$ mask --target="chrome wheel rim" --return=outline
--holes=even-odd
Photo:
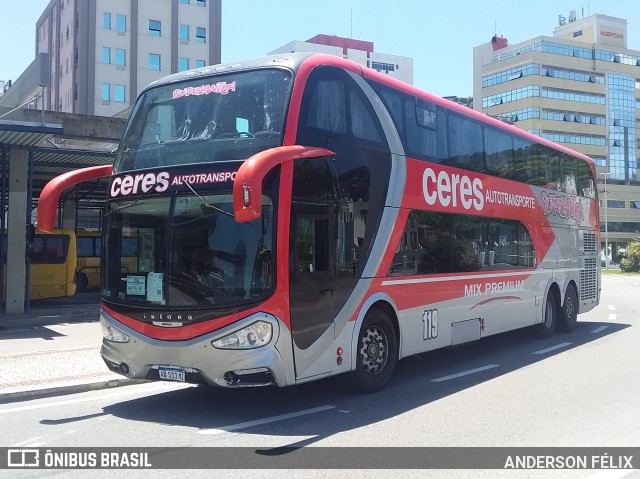
[[[376,375],[383,371],[387,363],[389,351],[388,344],[388,338],[384,331],[379,326],[372,326],[365,331],[361,340],[359,353],[361,359],[361,363],[367,373],[372,375]]]

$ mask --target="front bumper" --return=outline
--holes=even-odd
[[[132,379],[165,380],[161,376],[161,370],[174,370],[179,372],[174,376],[187,383],[205,384],[224,387],[246,387],[271,385],[286,386],[294,383],[291,355],[291,338],[288,328],[274,316],[264,313],[257,313],[219,330],[189,340],[179,341],[156,340],[145,336],[120,322],[102,310],[100,320],[121,331],[131,338],[126,342],[114,342],[103,338],[101,354],[108,367],[113,371]],[[212,342],[232,332],[247,326],[259,320],[270,322],[273,329],[273,337],[267,345],[253,349],[236,350],[213,348]]]

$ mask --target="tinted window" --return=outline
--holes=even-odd
[[[94,249],[94,238],[88,237],[77,237],[77,254],[79,257],[86,256],[97,256],[96,252]]]
[[[412,211],[409,215],[408,220],[395,256],[389,271],[389,276],[398,276],[496,270],[530,267],[535,266],[535,258],[532,240],[526,228],[519,221],[424,211]]]
[[[484,133],[486,157],[486,164],[488,172],[494,175],[511,178],[513,174],[513,146],[511,137],[505,133],[491,128],[485,128]]]
[[[438,162],[442,161],[447,155],[446,118],[445,111],[441,108],[428,102],[407,96],[405,100],[405,109],[407,133],[406,142],[407,149],[409,154],[418,158]]]
[[[337,133],[346,133],[347,129],[346,106],[345,92],[343,82],[336,80],[322,80],[317,83],[314,89],[312,96],[306,125],[309,127]]]
[[[449,159],[448,163],[454,166],[474,171],[483,171],[484,167],[483,140],[481,123],[449,112],[448,121]]]
[[[67,236],[55,235],[41,235],[35,237],[32,243],[31,254],[31,262],[38,264],[60,264],[66,261],[69,239]]]

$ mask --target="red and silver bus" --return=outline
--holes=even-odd
[[[588,157],[349,61],[324,54],[290,54],[230,65],[213,66],[172,75],[148,85],[136,102],[113,166],[80,170],[55,179],[41,194],[39,228],[52,227],[57,195],[68,186],[91,177],[111,175],[103,222],[101,285],[102,356],[111,369],[130,378],[183,381],[229,387],[297,384],[350,371],[352,383],[366,391],[378,390],[388,381],[399,358],[530,326],[542,336],[574,328],[578,315],[597,306],[600,292],[599,215],[594,164]]]

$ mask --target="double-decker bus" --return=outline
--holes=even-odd
[[[113,165],[69,173],[46,187],[40,199],[40,228],[54,216],[57,195],[68,186],[93,176],[111,175],[104,216],[101,290],[102,356],[111,369],[131,378],[183,381],[230,387],[297,384],[349,371],[353,385],[374,392],[388,382],[399,358],[454,345],[529,326],[542,336],[574,328],[578,316],[599,304],[599,216],[594,163],[586,156],[341,58],[320,54],[293,54],[178,73],[152,83],[138,97]],[[125,240],[137,237],[136,269],[123,269]]]

